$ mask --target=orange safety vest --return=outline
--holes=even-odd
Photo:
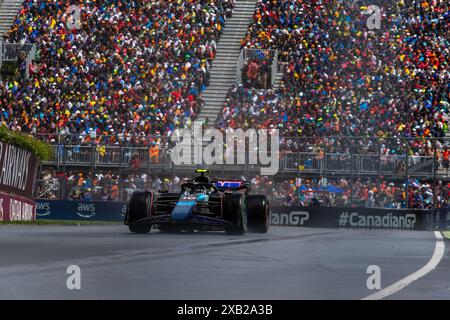
[[[150,156],[151,158],[156,157],[160,156],[159,155],[159,148],[156,146],[152,146],[150,149]]]

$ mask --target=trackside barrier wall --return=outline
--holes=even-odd
[[[434,211],[431,229],[444,230],[450,230],[450,207],[444,207],[437,209]]]
[[[300,207],[278,206],[271,208],[271,224],[281,226],[313,227],[320,228],[352,228],[412,230],[426,230],[434,228],[428,221],[436,219],[430,210],[394,209],[336,207]],[[48,200],[36,200],[36,219],[70,220],[113,221],[123,221],[127,206],[125,202],[94,201],[88,202],[76,201]]]
[[[38,167],[38,158],[30,152],[17,146],[0,141],[0,192],[4,192],[8,194],[15,195],[31,199],[33,198],[34,189]]]
[[[75,201],[51,200],[44,200],[40,199],[35,201],[37,205],[36,214],[36,219],[59,220],[74,220],[97,221],[123,221],[127,206],[125,202],[93,201],[89,202]]]
[[[8,194],[0,192],[0,221],[34,221],[36,218],[36,204],[34,201],[20,196]]]
[[[428,230],[430,227],[428,222],[432,215],[430,210],[394,209],[388,209],[348,207],[295,207],[282,206],[271,208],[271,225],[288,226],[328,228],[350,228],[373,229],[419,230]]]
[[[33,198],[34,188],[36,184],[39,161],[37,157],[31,152],[18,146],[9,144],[0,140],[0,221],[34,221],[36,212],[36,204]]]

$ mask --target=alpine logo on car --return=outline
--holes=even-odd
[[[216,182],[215,183],[216,187],[221,188],[236,188],[242,186],[242,181],[218,181]]]

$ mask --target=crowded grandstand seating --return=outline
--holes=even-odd
[[[26,132],[46,133],[50,142],[57,132],[76,134],[79,140],[91,139],[93,130],[97,136],[110,135],[109,144],[119,139],[125,140],[131,136],[167,135],[177,127],[192,122],[202,105],[200,94],[208,83],[211,60],[215,57],[216,45],[227,17],[231,16],[234,0],[145,1],[139,0],[121,2],[112,0],[81,2],[81,29],[69,29],[65,20],[67,16],[65,10],[74,1],[60,0],[55,1],[41,0],[34,1],[26,0],[4,40],[10,42],[29,42],[37,44],[38,58],[30,67],[31,79],[10,80],[0,86],[1,119],[9,128]]]
[[[396,208],[402,208],[406,207],[405,181],[395,181],[379,180],[371,178],[358,178],[353,181],[345,177],[324,179],[310,178],[301,178],[287,180],[279,179],[274,180],[268,177],[256,176],[250,178],[252,194],[266,194],[273,206],[281,205],[292,206],[298,205],[305,206],[311,205],[314,198],[323,206],[352,206]],[[43,199],[56,199],[65,198],[75,200],[127,201],[134,189],[145,189],[154,191],[165,190],[172,192],[180,191],[181,184],[190,179],[189,177],[163,176],[148,174],[144,172],[138,173],[125,173],[119,176],[118,172],[111,170],[96,170],[92,180],[89,172],[71,171],[58,174],[56,170],[49,169],[43,171],[38,186],[39,197]],[[428,182],[421,182],[416,179],[408,179],[408,208],[430,209],[433,205],[433,185]],[[439,183],[437,187],[437,207],[446,206],[450,195],[450,184]]]
[[[319,1],[301,0],[259,0],[253,20],[242,43],[243,48],[278,49],[280,61],[284,62],[284,80],[279,90],[257,90],[240,86],[231,88],[222,112],[217,119],[220,128],[278,128],[283,137],[339,136],[406,137],[443,137],[448,131],[448,118],[450,83],[450,44],[447,36],[450,30],[450,5],[446,0],[371,1],[382,8],[381,30],[369,30],[365,25],[367,18],[363,13],[365,8],[360,2],[323,0]],[[415,140],[411,144],[414,154],[431,155],[432,151],[427,142]],[[306,148],[306,144],[296,145],[295,141],[285,138],[283,143],[289,150]],[[325,137],[320,143],[339,145],[345,150],[350,145]],[[389,151],[394,154],[398,148],[391,147]],[[317,145],[317,140],[311,140],[310,145]]]

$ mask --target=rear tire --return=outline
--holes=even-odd
[[[151,204],[153,197],[153,193],[149,192],[134,192],[131,197],[128,206],[126,217],[126,223],[128,224],[130,232],[142,234],[149,233],[152,227],[152,224],[134,223],[139,220],[147,217],[151,211]]]
[[[262,195],[251,195],[247,197],[248,205],[248,228],[250,232],[259,233],[267,233],[269,228],[270,216],[270,207],[268,202],[266,196]]]
[[[224,215],[226,220],[230,221],[234,225],[225,228],[226,234],[233,235],[240,235],[244,234],[247,230],[247,211],[246,196],[243,194],[231,194],[225,198],[224,209]]]
[[[140,234],[145,234],[149,233],[152,227],[152,225],[148,224],[130,224],[129,227],[130,232]]]

